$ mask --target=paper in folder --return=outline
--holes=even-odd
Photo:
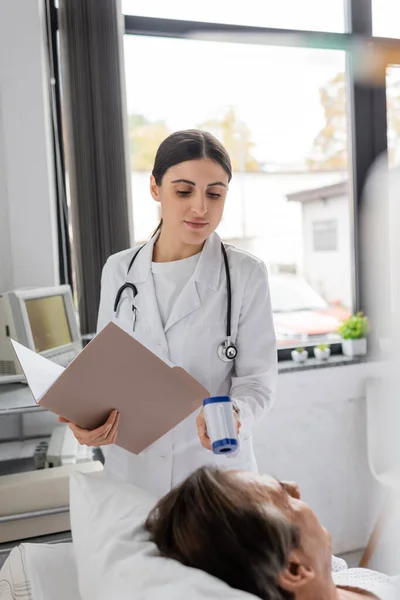
[[[138,341],[114,323],[109,323],[82,351],[65,369],[12,340],[13,346],[35,400],[38,404],[86,429],[94,429],[103,424],[113,409],[117,409],[121,414],[116,445],[137,454],[157,440],[201,406],[204,399],[209,396],[208,391],[182,368],[169,366]]]

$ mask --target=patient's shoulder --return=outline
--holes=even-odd
[[[394,578],[380,572],[359,568],[342,570],[332,574],[333,580],[338,587],[348,591],[358,592],[359,596],[363,593],[379,600],[398,600],[399,582],[398,578]]]

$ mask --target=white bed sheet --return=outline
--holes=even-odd
[[[79,593],[78,586],[77,573],[75,565],[72,543],[61,543],[59,544],[24,544],[25,563],[28,576],[31,584],[32,600],[80,600],[81,597]]]

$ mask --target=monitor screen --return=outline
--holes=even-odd
[[[36,352],[41,352],[72,343],[72,338],[65,306],[63,295],[55,295],[46,297],[25,300]]]

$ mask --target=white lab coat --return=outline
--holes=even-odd
[[[224,363],[218,358],[217,349],[226,336],[227,287],[220,237],[214,232],[205,244],[193,275],[179,297],[164,328],[160,318],[151,269],[154,238],[141,250],[127,277],[127,268],[136,249],[130,249],[111,256],[103,268],[98,324],[98,332],[112,320],[132,334],[132,295],[127,289],[123,294],[117,318],[113,314],[115,296],[121,285],[127,281],[134,283],[138,291],[134,302],[137,309],[135,336],[158,356],[182,367],[207,389],[211,396],[228,395],[234,398],[241,411],[240,451],[234,456],[218,456],[202,447],[197,435],[196,420],[197,413],[190,416],[139,455],[135,455],[115,445],[105,448],[106,461],[105,472],[120,480],[131,482],[160,497],[201,465],[217,465],[224,468],[257,471],[251,435],[252,426],[271,408],[275,392],[277,372],[276,348],[269,289],[266,269],[262,261],[232,246],[227,246],[232,288],[232,341],[237,345],[238,355],[235,362]],[[132,380],[132,398],[135,393],[135,382]]]

